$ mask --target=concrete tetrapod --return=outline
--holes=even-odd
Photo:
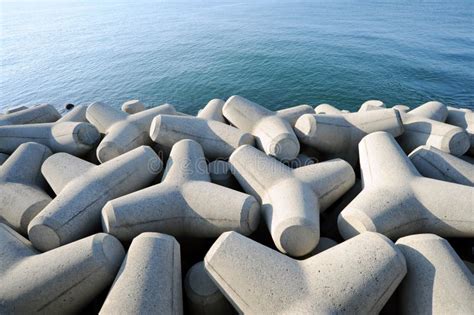
[[[300,105],[292,107],[276,111],[277,116],[289,122],[293,128],[295,124],[299,117],[300,117],[305,114],[314,113],[313,109],[311,106],[307,105]]]
[[[338,313],[359,314],[378,314],[406,274],[406,263],[402,254],[388,238],[376,233],[364,233],[303,261],[295,260],[234,232],[229,232],[221,235],[205,256],[205,268],[221,290],[238,310],[245,314],[334,314]]]
[[[451,237],[474,237],[474,219],[472,206],[474,202],[474,188],[468,186],[422,177],[391,135],[384,132],[378,132],[366,136],[359,144],[360,163],[363,182],[363,190],[340,214],[338,218],[338,226],[341,235],[346,239],[365,231],[374,231],[385,235],[393,239],[412,234],[421,233],[435,233],[441,236]]]
[[[19,111],[12,113],[4,115],[0,115],[0,126],[5,125],[15,125],[28,124],[45,123],[54,122],[61,118],[61,116],[54,106],[48,104],[44,104]]]
[[[58,122],[88,122],[87,118],[86,117],[87,106],[83,105],[79,105],[81,106],[76,106],[70,111],[57,121]]]
[[[181,260],[179,243],[171,236],[158,233],[142,233],[133,240],[112,287],[101,309],[99,314],[183,314],[183,308],[181,278]]]
[[[143,188],[150,184],[161,169],[162,162],[156,154],[150,147],[142,146],[126,153],[110,161],[98,166],[65,153],[54,154],[43,163],[42,172],[46,179],[57,195],[55,199],[44,208],[30,223],[28,229],[29,238],[35,247],[43,252],[89,235],[100,228],[100,212],[103,206],[110,200]]]
[[[17,106],[8,108],[5,112],[5,114],[9,114],[17,112],[23,110],[28,109],[28,107],[23,105],[21,105]]]
[[[27,142],[36,142],[48,146],[54,152],[66,152],[75,155],[80,156],[85,154],[93,148],[100,138],[100,134],[94,126],[88,123],[80,122],[57,122],[55,123],[46,123],[36,124],[18,125],[0,126],[0,152],[7,153],[12,153],[20,145]]]
[[[358,111],[359,112],[365,112],[369,111],[382,109],[386,107],[384,103],[382,101],[378,100],[368,100],[361,105]]]
[[[131,101],[127,101],[122,104],[121,109],[124,112],[129,114],[133,114],[144,111],[146,109],[144,104],[142,103],[138,100],[129,100]]]
[[[160,145],[167,147],[171,147],[180,140],[187,139],[193,140],[200,144],[206,157],[210,159],[224,158],[228,158],[233,151],[241,145],[245,144],[254,145],[254,137],[250,134],[228,125],[217,121],[199,118],[173,115],[159,115],[154,118],[151,124],[150,131],[150,136],[152,140]]]
[[[424,145],[430,145],[439,149],[457,156],[463,155],[470,148],[470,142],[468,134],[462,128],[441,122],[447,117],[447,109],[441,103],[435,102],[429,102],[407,113],[399,112],[403,123],[404,132],[397,140],[406,153],[409,153],[418,147]]]
[[[451,107],[447,107],[448,111],[448,116],[446,120],[446,123],[457,126],[461,128],[466,130],[470,140],[470,147],[467,153],[474,156],[474,111],[467,109],[459,109]]]
[[[336,115],[340,115],[344,114],[342,111],[335,107],[329,104],[320,104],[314,108],[314,112],[317,114],[325,114]]]
[[[222,113],[222,109],[225,103],[223,100],[219,99],[213,99],[208,102],[206,106],[198,112],[197,117],[200,118],[208,120],[212,120],[217,121],[222,123],[226,123],[226,119],[224,117]]]
[[[94,235],[45,253],[38,253],[26,239],[5,225],[0,223],[0,314],[68,314],[78,312],[92,301],[98,295],[111,284],[125,254],[123,247],[117,239],[104,233]]]
[[[409,156],[410,159],[420,173],[422,175],[426,177],[465,185],[474,186],[474,165],[471,164],[457,157],[430,146],[421,146],[414,150]]]
[[[395,243],[405,257],[407,265],[407,274],[399,289],[399,304],[403,314],[472,314],[474,303],[474,276],[446,240],[434,234],[419,234],[401,238]]]
[[[210,182],[209,174],[201,146],[193,140],[181,140],[172,148],[163,177],[162,183],[155,185],[125,196],[112,200],[106,204],[102,211],[103,230],[122,240],[129,240],[143,232],[157,232],[169,234],[175,236],[206,237],[216,237],[225,231],[234,230],[247,235],[256,230],[259,222],[259,205],[254,197]]]
[[[300,145],[291,125],[288,121],[282,118],[276,113],[267,109],[240,96],[232,96],[226,102],[223,109],[224,117],[236,127],[244,131],[249,132],[255,136],[257,145],[266,153],[281,160],[293,160],[298,154],[300,149]]]
[[[219,289],[207,273],[204,266],[204,262],[202,261],[192,266],[187,273],[184,282],[184,289],[187,299],[188,310],[191,315],[210,315],[233,314],[234,312],[233,308]]]
[[[435,101],[431,101],[423,104],[419,106],[408,112],[408,114],[433,120],[441,122],[445,121],[448,115],[448,111],[446,106],[442,103]]]
[[[341,115],[320,114],[304,115],[298,120],[295,126],[295,131],[301,142],[316,149],[329,157],[340,157],[347,161],[352,165],[356,165],[358,159],[357,146],[361,139],[368,134],[377,131],[387,131],[396,137],[403,133],[403,127],[401,121],[399,112],[392,109],[382,109],[371,111]]]
[[[106,134],[97,149],[97,157],[101,163],[108,161],[118,156],[143,145],[151,145],[152,143],[149,137],[149,131],[151,123],[154,117],[161,114],[176,114],[175,108],[172,105],[166,104],[131,115],[101,103],[97,102],[89,105],[86,114],[87,119],[98,128],[100,132]]]
[[[294,256],[302,256],[308,254],[317,246],[319,239],[319,212],[324,210],[347,191],[355,183],[355,175],[351,166],[346,162],[340,159],[333,160],[302,167],[293,170],[275,159],[265,154],[261,151],[251,146],[242,146],[231,155],[229,162],[232,167],[234,176],[246,192],[258,198],[262,205],[262,212],[273,240],[277,248],[284,253]]]
[[[33,218],[51,201],[51,197],[45,192],[47,185],[41,173],[41,166],[46,159],[51,155],[51,151],[45,146],[35,143],[26,143],[19,146],[6,162],[0,168],[0,215],[9,225],[22,234],[26,234],[28,225]]]
[[[410,107],[405,105],[400,104],[398,105],[394,105],[392,108],[402,112],[406,112],[410,111]]]

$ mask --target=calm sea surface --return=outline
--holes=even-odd
[[[368,99],[382,99],[387,105],[404,104],[412,106],[434,99],[450,105],[474,108],[474,1],[184,1],[150,1],[146,0],[112,1],[95,0],[77,1],[0,1],[0,109],[15,105],[47,102],[59,106],[67,102],[75,104],[102,101],[118,107],[128,99],[140,99],[147,105],[158,105],[165,102],[173,103],[182,111],[194,113],[212,98],[226,98],[236,93],[273,109],[305,103],[314,105],[325,102],[347,109],[353,109]]]

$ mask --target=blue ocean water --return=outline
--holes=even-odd
[[[117,107],[128,99],[139,99],[147,105],[157,105],[167,102],[174,104],[182,111],[194,113],[212,98],[226,98],[236,93],[273,109],[304,103],[314,105],[325,102],[347,109],[354,109],[367,99],[382,99],[387,105],[403,104],[414,106],[433,99],[455,106],[474,108],[474,0],[432,1],[178,1],[132,0],[111,1],[99,0],[70,1],[62,0],[0,0],[0,109],[19,104],[51,103],[60,106],[68,101],[75,104],[102,101]]]

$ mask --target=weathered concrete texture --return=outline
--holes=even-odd
[[[311,106],[307,105],[299,105],[297,106],[296,106],[280,110],[276,112],[279,117],[289,122],[293,128],[298,118],[305,114],[314,113],[313,109]]]
[[[262,151],[250,146],[242,146],[231,155],[229,162],[232,166],[234,175],[245,191],[258,198],[262,205],[263,215],[276,246],[281,252],[296,256],[302,256],[307,254],[315,248],[319,240],[319,212],[324,210],[347,191],[354,184],[355,176],[352,167],[345,161],[338,159],[298,168],[293,170],[275,159],[266,155]]]
[[[9,157],[9,155],[2,153],[0,153],[0,165],[2,165]]]
[[[433,234],[420,234],[405,237],[398,240],[396,244],[406,258],[408,272],[399,289],[399,303],[402,314],[472,314],[474,303],[474,276],[445,239]]]
[[[35,143],[26,143],[19,146],[6,162],[0,168],[0,215],[12,228],[21,233],[26,234],[28,225],[33,218],[51,201],[50,196],[44,191],[47,187],[46,183],[40,171],[42,163],[51,155],[51,151],[45,146]]]
[[[356,165],[358,160],[357,145],[364,136],[375,131],[386,131],[397,137],[403,133],[403,127],[401,121],[399,112],[392,109],[382,109],[365,112],[340,115],[321,114],[303,115],[297,122],[295,126],[296,133],[301,142],[330,157],[340,157],[347,161],[352,165]]]
[[[402,112],[406,112],[410,111],[411,108],[409,106],[400,104],[398,105],[394,105],[392,108]]]
[[[246,194],[211,183],[207,166],[201,146],[193,140],[182,140],[173,146],[161,183],[111,201],[106,204],[102,211],[103,230],[123,240],[129,240],[143,232],[159,232],[177,236],[204,237],[216,237],[225,231],[234,230],[244,234],[250,234],[257,228],[259,221],[259,205],[255,198]]]
[[[86,117],[87,106],[83,105],[79,105],[81,106],[76,106],[56,122],[88,122],[87,118]]]
[[[474,165],[452,155],[430,146],[421,146],[414,150],[409,156],[410,159],[420,173],[422,175],[426,177],[465,185],[474,186]]]
[[[142,103],[138,100],[131,100],[124,102],[121,107],[121,110],[126,113],[131,114],[133,114],[144,111],[146,109],[144,104]]]
[[[26,124],[43,123],[54,122],[61,118],[61,116],[57,110],[53,106],[48,104],[44,104],[19,111],[12,113],[0,116],[0,126],[5,125],[17,125]]]
[[[336,115],[340,115],[344,114],[342,111],[335,107],[331,105],[327,104],[320,104],[314,108],[314,112],[317,114],[325,114]]]
[[[303,261],[298,261],[281,254],[236,233],[232,232],[221,235],[211,248],[205,257],[205,268],[221,290],[239,311],[246,314],[334,314],[338,313],[359,314],[378,314],[406,274],[406,264],[403,255],[390,240],[377,233],[365,233]]]
[[[97,102],[89,105],[86,114],[87,119],[98,128],[100,132],[106,134],[97,149],[97,156],[100,162],[103,163],[129,151],[144,145],[152,145],[149,135],[150,126],[154,117],[161,114],[176,114],[175,108],[172,105],[166,104],[131,115],[129,115],[121,111],[101,103]]]
[[[174,237],[158,233],[143,233],[133,240],[124,261],[112,287],[101,309],[99,314],[183,314],[183,308],[181,278],[181,267],[180,246]]]
[[[421,105],[414,109],[408,112],[408,114],[415,116],[421,117],[441,122],[445,121],[448,115],[448,111],[446,106],[439,102],[435,101],[431,101]]]
[[[28,109],[28,107],[27,106],[19,105],[21,106],[11,107],[10,108],[6,110],[5,114],[9,114],[21,111],[22,110]]]
[[[382,109],[386,107],[384,103],[382,101],[378,100],[368,100],[361,105],[358,111],[359,112],[365,112],[369,111]]]
[[[150,147],[142,146],[126,153],[108,162],[98,166],[64,153],[55,154],[46,160],[42,167],[42,173],[58,196],[32,220],[28,228],[29,239],[38,250],[46,251],[89,235],[100,228],[100,212],[103,206],[110,200],[143,188],[150,184],[161,168],[161,160]]]
[[[397,140],[406,153],[409,153],[418,147],[426,144],[457,156],[464,154],[469,148],[470,144],[468,136],[464,129],[434,120],[411,114],[413,110],[411,112],[405,113],[400,112],[403,124],[404,132]]]
[[[208,164],[209,173],[211,181],[216,184],[230,188],[238,190],[239,186],[238,182],[233,175],[230,164],[226,161],[220,160],[216,160]]]
[[[300,145],[291,125],[288,121],[282,118],[276,113],[267,109],[240,96],[232,96],[226,102],[223,109],[223,113],[227,120],[240,129],[244,131],[249,132],[255,136],[257,145],[266,153],[281,160],[290,160],[296,158],[300,149]]]
[[[227,123],[222,113],[222,109],[225,103],[226,102],[220,99],[211,99],[203,109],[201,109],[197,115],[198,118],[217,121],[223,123]]]
[[[448,116],[446,122],[449,124],[454,125],[466,130],[470,140],[470,147],[467,153],[474,156],[474,112],[468,109],[459,109],[451,107],[447,107],[448,111]]]
[[[247,144],[254,145],[254,137],[250,134],[228,125],[217,121],[204,119],[200,118],[171,115],[159,115],[153,119],[150,129],[150,136],[152,140],[160,145],[171,147],[176,143],[184,139],[190,139],[198,142],[201,146],[207,158],[212,159],[222,158],[227,159],[234,150],[241,145]]]
[[[457,126],[464,129],[474,129],[474,113],[472,110],[468,109],[460,109],[448,106],[447,109],[448,113],[446,121],[446,123]]]
[[[214,315],[231,314],[235,313],[234,309],[207,273],[204,267],[204,262],[202,261],[192,266],[187,273],[184,282],[184,289],[187,299],[188,312],[193,315]]]
[[[340,234],[346,239],[365,231],[375,231],[383,234],[393,239],[412,234],[421,233],[435,233],[441,236],[451,237],[474,237],[474,223],[473,208],[474,188],[467,186],[422,177],[391,135],[384,132],[377,132],[367,136],[360,142],[359,147],[361,171],[363,182],[363,191],[339,214],[338,223]]]
[[[0,314],[67,314],[79,312],[99,294],[111,284],[125,254],[123,247],[117,239],[104,233],[97,234],[42,254],[38,253],[27,240],[5,225],[0,224],[0,293]]]
[[[85,154],[93,148],[100,138],[100,134],[94,126],[88,123],[78,122],[59,122],[55,123],[48,123],[4,126],[0,126],[0,152],[11,154],[19,146],[24,143],[31,142],[39,143],[49,147],[54,152],[66,152],[74,155],[81,156]]]

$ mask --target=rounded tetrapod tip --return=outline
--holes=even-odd
[[[97,153],[97,157],[100,162],[103,163],[112,159],[125,153],[123,149],[118,145],[114,142],[101,142],[96,151]]]
[[[270,145],[269,154],[274,156],[281,160],[291,160],[295,158],[299,153],[300,147],[298,140],[293,136],[286,134],[281,134],[272,140]]]
[[[291,218],[280,223],[275,229],[276,235],[280,235],[279,244],[282,247],[281,250],[291,256],[300,257],[298,256],[303,256],[311,252],[318,244],[320,235],[318,234],[319,229],[311,222],[302,218]]]
[[[469,135],[463,130],[452,130],[446,137],[443,142],[442,147],[444,148],[446,147],[452,155],[458,156],[462,155],[467,152],[470,146],[470,142]]]
[[[77,143],[86,145],[91,146],[98,142],[100,137],[100,133],[99,132],[92,124],[86,123],[79,123],[81,124],[77,124],[74,128],[73,134],[75,135]]]
[[[104,233],[99,233],[94,235],[93,246],[93,253],[97,252],[103,254],[108,263],[107,265],[113,266],[117,268],[120,266],[125,255],[125,251],[122,245],[119,240],[111,235]]]
[[[260,205],[254,197],[249,195],[246,199],[242,207],[242,212],[241,223],[242,233],[247,235],[253,233],[258,227],[260,220]]]
[[[59,247],[61,244],[60,237],[53,228],[45,224],[41,223],[39,224],[33,224],[28,227],[28,236],[34,247],[43,252]]]
[[[317,127],[317,123],[316,120],[312,114],[305,114],[298,119],[295,125],[295,131],[299,138],[300,137],[312,137],[316,132]]]
[[[227,300],[208,274],[207,273],[204,266],[204,262],[201,261],[192,266],[187,273],[184,282],[184,288],[188,301],[189,309],[190,313],[195,315],[202,314],[208,315],[215,314],[228,314],[232,313],[232,308]]]

